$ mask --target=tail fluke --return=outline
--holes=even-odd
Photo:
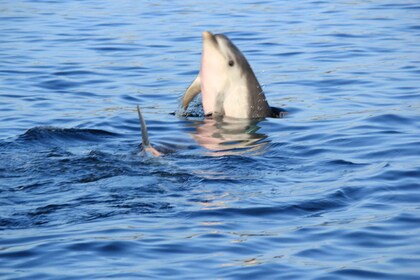
[[[148,133],[146,124],[140,110],[140,108],[137,104],[137,110],[140,124],[142,133],[142,144],[144,151],[151,153],[154,156],[161,156],[162,154],[154,148],[151,145],[149,141]]]

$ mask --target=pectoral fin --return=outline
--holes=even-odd
[[[189,104],[197,94],[201,92],[201,81],[200,74],[198,74],[198,76],[196,78],[191,84],[184,94],[183,99],[183,107],[185,111],[188,108]]]

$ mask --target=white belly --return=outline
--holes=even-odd
[[[225,116],[229,117],[240,118],[249,118],[250,111],[248,98],[248,91],[246,87],[239,86],[231,89],[226,93],[224,97],[223,108]]]

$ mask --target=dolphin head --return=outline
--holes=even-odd
[[[234,117],[242,117],[247,118],[250,114],[250,95],[263,93],[261,88],[248,62],[245,57],[237,47],[223,34],[218,34],[214,35],[207,31],[203,33],[203,49],[201,65],[201,87],[203,98],[203,107],[206,114],[213,114],[228,115]]]
[[[184,95],[183,104],[185,110],[193,98],[201,91],[202,97],[203,108],[206,115],[217,115],[238,118],[263,118],[271,115],[271,110],[259,83],[246,58],[241,52],[225,35],[221,34],[214,35],[206,30],[203,34],[203,47],[200,73]]]

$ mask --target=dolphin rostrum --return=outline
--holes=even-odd
[[[183,107],[185,111],[188,108],[189,104],[198,93],[202,92],[202,101],[204,112],[206,115],[253,119],[257,118],[274,117],[278,117],[283,110],[276,108],[271,108],[268,104],[263,91],[254,73],[245,57],[235,45],[223,34],[218,34],[214,35],[206,30],[203,34],[203,49],[201,61],[201,68],[199,74],[186,91],[183,97]]]

